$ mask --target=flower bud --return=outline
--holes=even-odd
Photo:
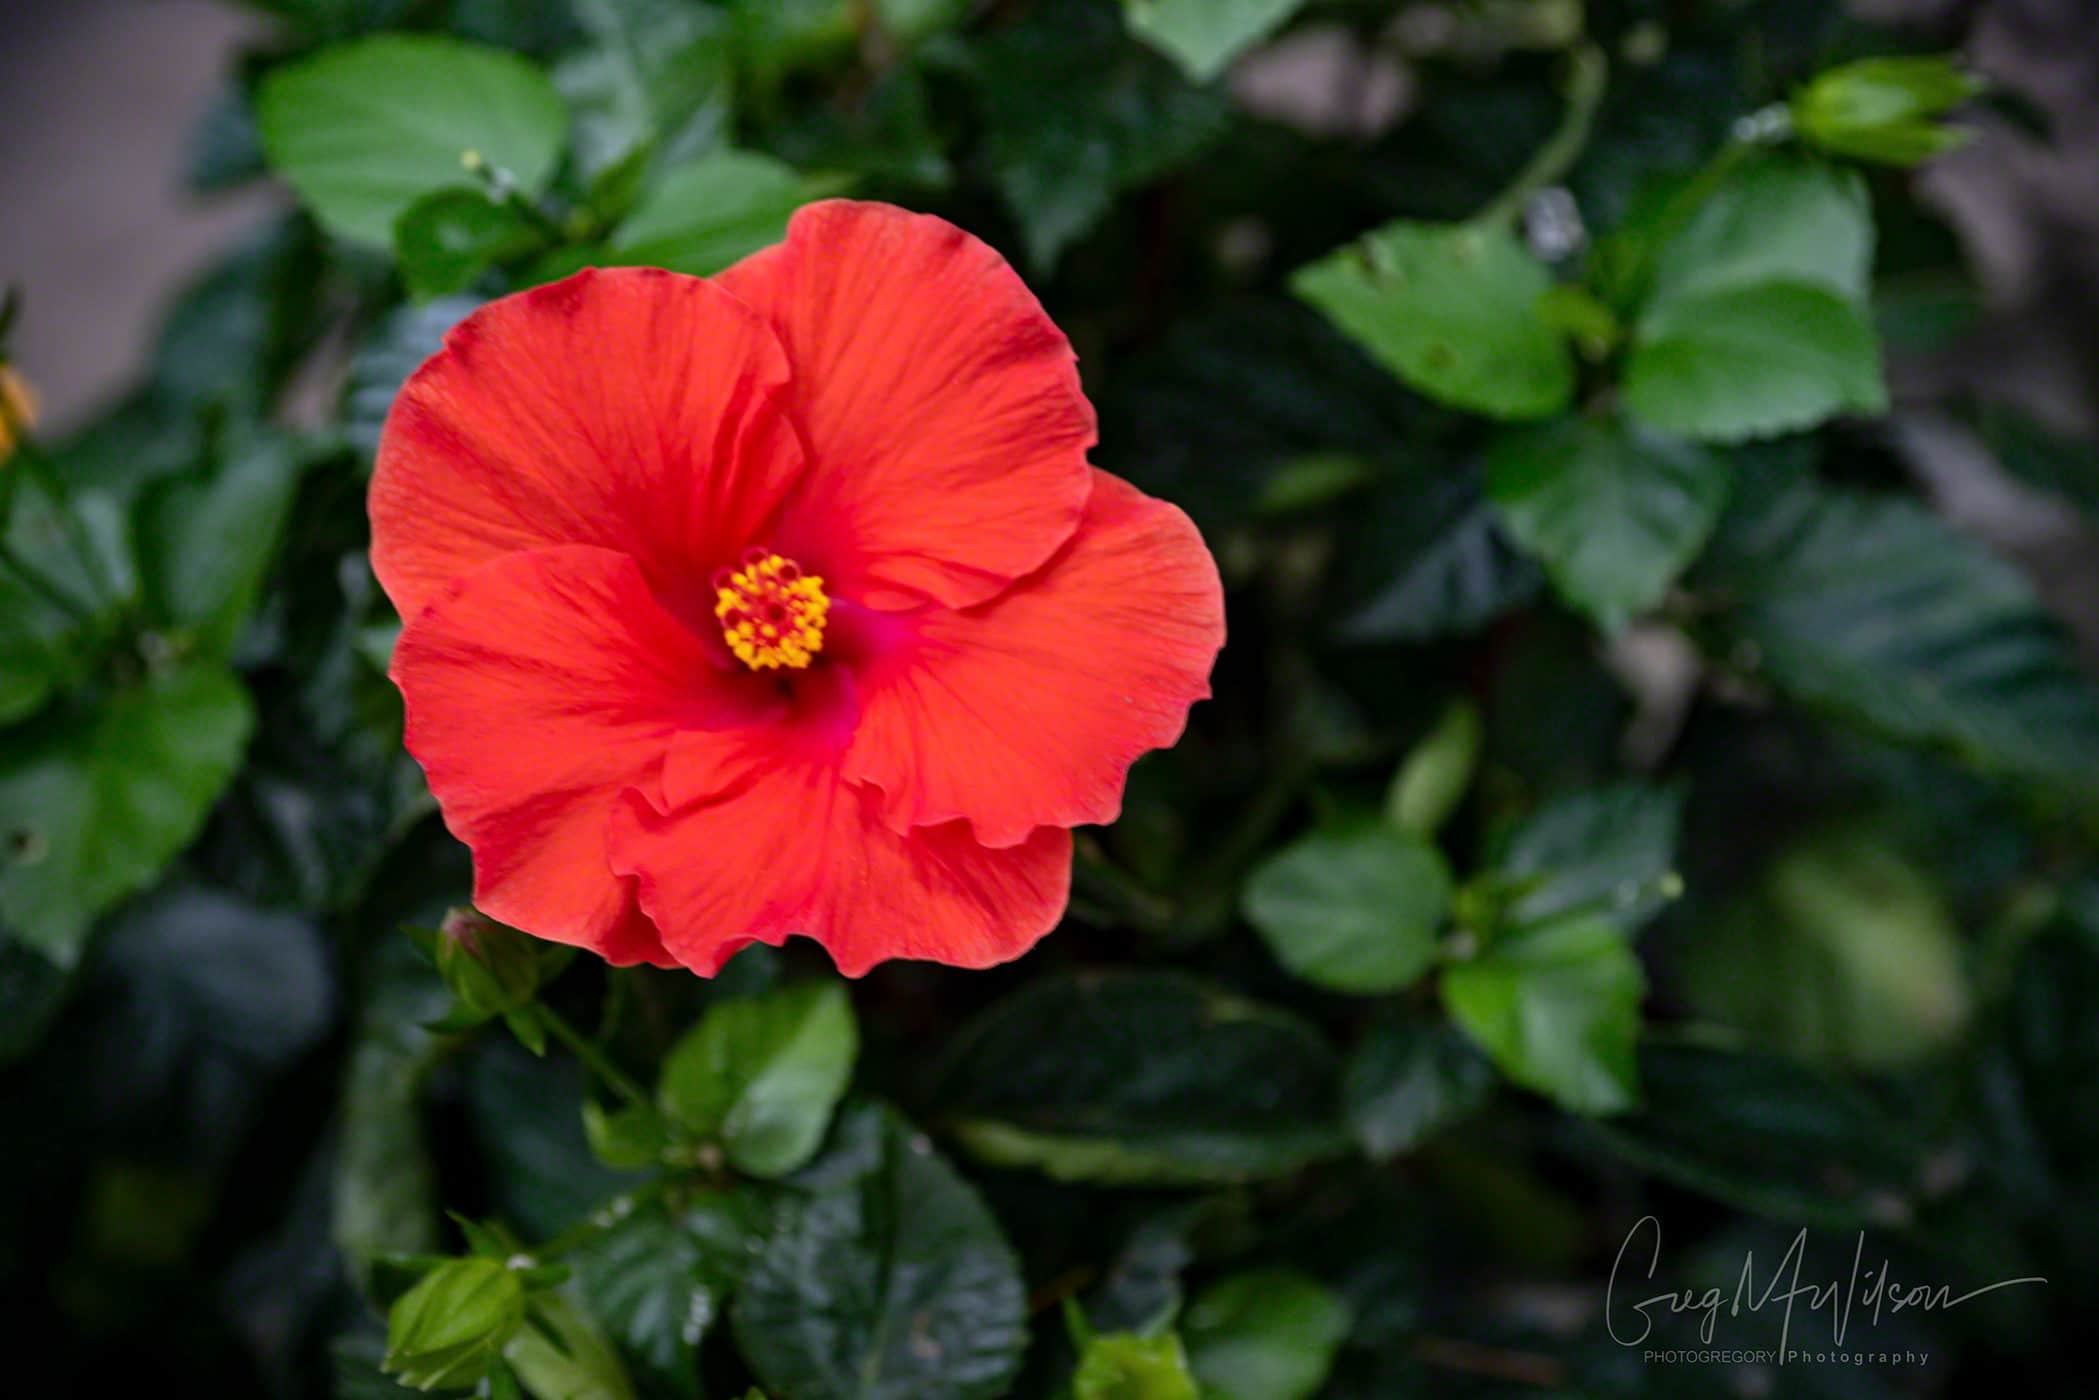
[[[1866,59],[1824,72],[1796,93],[1790,105],[1794,127],[1803,140],[1832,154],[1890,165],[1912,165],[1960,145],[1969,136],[1965,130],[1943,124],[1938,118],[1983,90],[1983,81],[1958,66],[1950,56],[1915,56]]]
[[[446,915],[436,940],[435,953],[438,969],[461,1009],[480,1021],[518,1011],[531,1003],[542,981],[544,971],[539,942],[470,908],[455,908]]]

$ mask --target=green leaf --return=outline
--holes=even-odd
[[[1274,855],[1254,871],[1242,897],[1245,914],[1283,965],[1301,978],[1336,991],[1364,994],[1395,992],[1415,983],[1435,961],[1437,935],[1448,910],[1452,883],[1446,862],[1432,844],[1379,825],[1348,834],[1312,835]]]
[[[699,1025],[678,1042],[665,1061],[658,1092],[661,1108],[674,1125],[693,1135],[720,1139],[731,1166],[760,1177],[778,1177],[801,1166],[817,1150],[833,1110],[849,1082],[858,1048],[857,1030],[846,989],[836,981],[802,983],[750,999],[721,1002],[709,1008]]]
[[[1592,1130],[1613,1150],[1646,1172],[1793,1228],[1854,1230],[1880,1219],[1914,1193],[1925,1156],[1917,1134],[1850,1086],[1787,1057],[1712,1047],[1658,1044],[1643,1048],[1639,1059],[1644,1102],[1637,1113],[1594,1124]]]
[[[1496,842],[1493,857],[1498,878],[1516,894],[1506,914],[1512,922],[1531,922],[1573,913],[1602,914],[1631,931],[1649,919],[1666,904],[1683,812],[1683,791],[1636,781],[1566,795],[1550,802],[1504,832]]]
[[[1344,1094],[1349,1123],[1359,1145],[1372,1160],[1382,1162],[1418,1146],[1431,1135],[1484,1103],[1495,1082],[1491,1068],[1468,1041],[1448,1028],[1392,1017],[1375,1023],[1348,1063],[1344,1079]]]
[[[2099,700],[2077,665],[2067,638],[2017,570],[1910,499],[1833,490],[1798,482],[1729,514],[1715,543],[1706,585],[1734,606],[1721,620],[1720,636],[1753,672],[1801,702],[1871,727],[1900,741],[1942,747],[1989,771],[2082,791],[2099,775]]]
[[[1127,24],[1134,33],[1170,57],[1196,82],[1208,82],[1221,74],[1233,58],[1269,36],[1303,5],[1305,0],[1125,0]]]
[[[972,81],[985,123],[983,154],[994,184],[1014,216],[1030,259],[1039,270],[1049,270],[1067,246],[1101,222],[1119,193],[1146,185],[1196,155],[1227,128],[1230,108],[1218,94],[1189,87],[1162,59],[1128,45],[1114,13],[1078,0],[1049,0],[965,50],[965,73]]]
[[[669,172],[645,194],[616,234],[610,261],[663,267],[695,275],[715,274],[750,253],[782,240],[790,215],[822,189],[771,157],[740,151],[718,151]]]
[[[1640,321],[1625,372],[1625,399],[1630,412],[1655,428],[1705,440],[1734,442],[1812,427],[1841,412],[1880,414],[1888,408],[1877,339],[1866,312],[1827,289],[1798,282],[1765,282],[1673,299]]]
[[[1072,1400],[1197,1400],[1198,1392],[1182,1342],[1174,1332],[1149,1337],[1124,1332],[1090,1337],[1084,1341],[1072,1379]]]
[[[471,154],[506,175],[527,193],[536,193],[552,173],[561,151],[567,118],[560,96],[539,69],[513,54],[435,35],[384,35],[333,47],[269,74],[258,93],[258,117],[269,161],[331,231],[345,238],[382,246],[391,244],[396,220],[421,197],[459,183]]]
[[[841,1121],[837,1169],[815,1192],[785,1199],[772,1234],[755,1260],[734,1305],[733,1321],[740,1350],[770,1391],[784,1396],[853,1396],[860,1400],[985,1400],[1006,1393],[1027,1342],[1026,1299],[1019,1264],[982,1201],[921,1135],[886,1109],[860,1108]]]
[[[1700,1014],[1802,1058],[1876,1069],[1899,1067],[1947,1048],[1965,1028],[1972,1006],[1960,929],[1945,895],[1928,874],[1870,826],[1818,829],[1788,847],[1765,873],[1754,896],[1698,929],[1682,950],[1680,972],[1685,999]]]
[[[461,1388],[475,1383],[525,1321],[526,1295],[520,1275],[498,1260],[475,1257],[446,1261],[394,1303],[389,1314],[386,1371],[418,1389]]]
[[[736,1192],[701,1191],[673,1211],[658,1204],[626,1214],[590,1238],[574,1255],[578,1291],[642,1375],[668,1392],[694,1400],[701,1394],[696,1360],[698,1345],[721,1313],[757,1243],[760,1224],[752,1200]]]
[[[1321,1389],[1353,1321],[1346,1301],[1315,1279],[1290,1268],[1269,1268],[1234,1274],[1212,1285],[1192,1302],[1182,1326],[1192,1366],[1205,1395],[1221,1400],[1307,1400]]]
[[[1621,929],[1599,916],[1577,915],[1518,928],[1501,935],[1475,960],[1448,968],[1442,979],[1443,1002],[1452,1017],[1512,1081],[1548,1095],[1569,1111],[1591,1116],[1631,1108],[1636,1097],[1635,1047],[1646,978]]]
[[[1165,974],[1118,972],[1044,978],[993,1006],[955,1037],[933,1096],[970,1152],[994,1164],[1034,1166],[1059,1179],[1131,1184],[1242,1181],[1283,1174],[1346,1148],[1338,1113],[1338,1066],[1333,1051],[1312,1027],[1287,1013],[1229,996],[1198,981]]]
[[[1503,419],[1543,418],[1565,410],[1575,389],[1573,360],[1565,339],[1541,313],[1540,302],[1552,285],[1551,274],[1504,225],[1438,225],[1393,223],[1295,273],[1291,287],[1414,389],[1454,407]]]
[[[555,67],[553,80],[574,113],[573,143],[580,172],[591,180],[645,150],[659,166],[674,165],[709,151],[724,141],[733,113],[734,47],[729,25],[717,10],[676,0],[573,0],[573,10],[593,42]]]
[[[1542,563],[1557,592],[1610,632],[1654,607],[1706,543],[1724,507],[1730,480],[1724,461],[1699,447],[1612,422],[1570,418],[1534,428],[1510,432],[1497,439],[1487,456],[1487,492],[1510,535]]]
[[[0,733],[0,862],[0,921],[62,966],[76,960],[94,917],[153,881],[198,832],[212,804],[238,767],[254,719],[248,695],[234,675],[214,665],[177,665],[111,695],[92,709],[56,709],[23,726]]]
[[[1625,399],[1632,412],[1655,427],[1707,440],[1736,441],[1812,426],[1839,412],[1880,413],[1887,407],[1877,342],[1866,308],[1873,249],[1873,226],[1864,186],[1857,176],[1813,160],[1776,153],[1751,157],[1703,200],[1657,255],[1625,369]]]
[[[1776,283],[1818,286],[1860,306],[1869,295],[1875,233],[1865,184],[1857,175],[1822,162],[1774,152],[1758,156],[1736,169],[1703,201],[1659,253],[1648,289],[1647,313],[1666,313],[1669,306],[1719,292]]]
[[[279,434],[242,434],[224,459],[196,473],[159,479],[143,492],[133,514],[139,577],[146,608],[155,624],[187,634],[210,656],[228,655],[257,602],[263,581],[274,559],[308,456],[300,444]]]
[[[582,1106],[584,1132],[592,1153],[603,1164],[618,1170],[637,1170],[660,1165],[669,1145],[668,1128],[659,1110],[647,1103],[630,1104],[610,1111],[587,1099]]]
[[[477,188],[452,188],[437,191],[416,200],[395,220],[393,242],[403,282],[412,299],[422,301],[465,291],[490,265],[523,257],[538,248],[543,237],[523,213]]]

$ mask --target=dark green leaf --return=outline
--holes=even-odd
[[[593,42],[554,69],[554,80],[574,114],[573,142],[582,174],[592,178],[646,150],[658,165],[677,164],[709,151],[723,140],[733,111],[733,45],[729,27],[718,10],[677,0],[575,0],[574,10]]]
[[[93,918],[151,882],[199,830],[211,805],[238,766],[254,718],[248,696],[236,677],[214,665],[174,665],[110,696],[94,707],[51,711],[0,736],[0,921],[53,960],[68,965],[78,956]]]
[[[1128,22],[1132,31],[1174,59],[1192,79],[1204,83],[1218,76],[1238,54],[1265,39],[1302,6],[1305,0],[1125,0]]]
[[[1205,1395],[1224,1400],[1306,1400],[1320,1391],[1353,1321],[1347,1304],[1329,1288],[1309,1276],[1285,1267],[1236,1273],[1211,1286],[1190,1305],[1183,1327],[1191,1364]]]
[[[1600,913],[1630,929],[1638,927],[1666,904],[1682,816],[1683,792],[1636,782],[1628,782],[1554,799],[1505,832],[1495,846],[1496,870],[1516,895],[1507,915],[1514,922],[1528,922],[1573,913]]]
[[[1285,1013],[1232,997],[1190,979],[1146,972],[1047,977],[993,1007],[956,1037],[934,1098],[972,1153],[996,1163],[1035,1166],[1060,1179],[1125,1183],[1231,1181],[1283,1174],[1344,1146],[1338,1111],[1338,1069],[1333,1052],[1311,1027]]]
[[[78,624],[73,616],[19,580],[15,574],[0,565],[0,726],[35,713],[73,671],[68,649],[79,644],[71,638]]]
[[[492,1210],[530,1239],[553,1236],[591,1212],[605,1197],[636,1185],[636,1176],[607,1168],[592,1153],[581,1121],[587,1076],[573,1057],[551,1054],[539,1059],[511,1041],[482,1041],[468,1076],[468,1106],[475,1138],[489,1164]]]
[[[1048,269],[1071,242],[1100,223],[1118,193],[1148,184],[1200,151],[1224,130],[1228,110],[1219,96],[1187,86],[1161,58],[1131,48],[1112,13],[1077,0],[1051,0],[1033,7],[1026,18],[979,41],[970,52],[968,69],[985,116],[984,153],[994,182],[1017,221],[1029,256],[1038,268]]]
[[[398,306],[384,316],[352,357],[344,393],[343,415],[345,436],[368,457],[376,452],[383,424],[403,383],[423,361],[441,349],[447,332],[482,304],[479,298],[444,297],[419,306]]]
[[[248,239],[186,286],[162,317],[152,358],[154,394],[184,405],[218,405],[260,416],[286,386],[299,357],[311,346],[323,322],[319,298],[323,268],[316,237],[299,220],[287,217]]]
[[[1480,1045],[1511,1080],[1548,1095],[1568,1110],[1591,1116],[1630,1108],[1637,1097],[1635,1047],[1646,978],[1621,929],[1597,915],[1576,915],[1504,932],[1478,959],[1449,967],[1442,979],[1443,1000],[1453,1019]]]
[[[1438,476],[1422,471],[1385,487],[1350,524],[1351,596],[1362,599],[1345,614],[1338,630],[1344,640],[1360,642],[1414,641],[1474,631],[1530,599],[1541,581],[1534,564],[1512,548],[1474,473]]]
[[[62,1005],[73,981],[70,975],[22,943],[0,931],[0,1067],[33,1049]]]
[[[805,982],[753,998],[716,1003],[666,1057],[658,1093],[663,1111],[675,1126],[697,1136],[720,1139],[730,1165],[755,1176],[778,1177],[801,1166],[816,1151],[835,1107],[850,1079],[858,1048],[857,1030],[846,989],[838,982]]]
[[[220,461],[199,472],[155,481],[141,496],[135,511],[138,569],[144,601],[155,623],[191,638],[209,655],[228,655],[254,606],[277,549],[308,456],[301,444],[278,434],[242,435]]]
[[[759,1222],[748,1197],[725,1192],[704,1192],[672,1211],[656,1206],[628,1213],[594,1236],[574,1256],[579,1293],[643,1375],[677,1396],[698,1397],[697,1346],[723,1309],[754,1248]]]
[[[1724,462],[1699,447],[1612,422],[1568,418],[1542,427],[1508,433],[1497,440],[1487,459],[1487,492],[1510,535],[1541,562],[1559,594],[1609,631],[1659,604],[1670,585],[1705,544],[1724,507],[1730,479]]]
[[[1349,1061],[1343,1082],[1348,1120],[1359,1144],[1373,1160],[1383,1161],[1414,1148],[1433,1134],[1484,1103],[1494,1083],[1491,1067],[1467,1041],[1448,1028],[1389,1017],[1374,1024]]]
[[[567,118],[559,95],[538,68],[506,52],[433,35],[385,35],[334,47],[270,74],[258,94],[258,120],[271,162],[333,233],[366,243],[389,246],[397,219],[420,197],[460,183],[471,157],[506,175],[528,194],[537,193],[558,162]]]
[[[1709,1047],[1658,1044],[1642,1049],[1640,1063],[1644,1102],[1638,1113],[1594,1125],[1602,1140],[1646,1171],[1793,1228],[1858,1229],[1913,1194],[1923,1155],[1914,1135],[1858,1091],[1789,1058]]]
[[[465,291],[490,265],[510,261],[534,251],[543,237],[522,212],[476,188],[441,189],[418,199],[402,212],[394,224],[393,241],[403,282],[412,298],[421,301]]]
[[[1025,1293],[1018,1265],[988,1209],[924,1137],[885,1109],[861,1108],[840,1125],[842,1179],[830,1179],[814,1194],[789,1198],[737,1297],[733,1317],[740,1348],[768,1389],[786,1396],[852,1395],[860,1400],[985,1400],[1005,1393],[1026,1346]]]
[[[378,1255],[428,1253],[440,1244],[436,1170],[422,1120],[421,1097],[424,1083],[442,1056],[443,1044],[424,1027],[444,1012],[451,999],[446,987],[398,936],[370,964],[370,979],[349,1059],[342,1096],[342,1148],[335,1169],[332,1238],[361,1280]]]
[[[1552,285],[1551,275],[1503,225],[1427,225],[1400,222],[1388,226],[1296,273],[1292,289],[1365,347],[1382,364],[1419,391],[1451,406],[1499,418],[1526,419],[1550,416],[1568,407],[1574,388],[1573,358],[1563,336],[1541,315],[1540,302]]]
[[[1710,586],[1735,605],[1722,626],[1743,663],[1789,695],[1909,742],[1942,746],[1987,769],[2069,788],[2088,784],[2099,771],[2099,701],[2074,661],[2067,639],[2015,569],[1911,500],[1822,489],[1801,482],[1729,514],[1714,545]]]
[[[1243,910],[1281,963],[1302,978],[1336,991],[1370,994],[1398,991],[1418,980],[1435,961],[1437,935],[1448,910],[1452,882],[1446,861],[1432,844],[1379,825],[1348,834],[1312,835],[1283,850],[1255,870],[1244,891]]]

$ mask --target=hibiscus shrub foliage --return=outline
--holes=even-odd
[[[1915,176],[1994,94],[1935,35],[1870,28],[1829,5],[1581,0],[255,0],[268,17],[192,136],[186,180],[200,195],[275,181],[281,208],[170,305],[144,379],[83,430],[37,440],[12,389],[0,489],[0,1270],[11,1395],[123,1394],[146,1376],[225,1395],[878,1398],[1949,1394],[1971,1383],[2068,1394],[2099,1255],[2099,694],[2026,574],[1933,507],[1900,456],[1899,416],[1928,411],[2070,503],[2096,496],[2091,455],[1989,405],[1889,393],[1890,373],[1959,339],[1976,303],[1958,241],[1914,195]],[[404,380],[476,306],[590,266],[651,265],[705,277],[778,240],[797,207],[841,194],[941,215],[1000,250],[1071,339],[1101,424],[1095,462],[1189,512],[1222,571],[1230,637],[1183,740],[1132,771],[1119,822],[1079,831],[1069,914],[1028,955],[985,972],[894,960],[850,981],[809,941],[747,948],[713,978],[577,955],[469,910],[473,874],[407,751],[388,665],[402,626],[372,575],[365,498],[383,422]],[[1807,1287],[1851,1280],[1848,1330]],[[1951,1291],[1900,1307],[1873,1280]]]

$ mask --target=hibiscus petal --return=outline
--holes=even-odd
[[[797,212],[784,242],[729,269],[717,279],[770,318],[794,365],[794,399],[812,463],[788,515],[783,547],[823,573],[834,590],[874,607],[893,608],[931,599],[955,608],[982,602],[1048,559],[1072,532],[1090,488],[1085,453],[1095,440],[1095,415],[1081,390],[1070,345],[1014,271],[990,247],[942,220],[875,204],[827,200]]]
[[[406,745],[422,764],[449,829],[474,852],[476,906],[491,916],[542,938],[595,949],[614,962],[668,961],[653,927],[635,904],[633,882],[617,877],[607,858],[607,827],[623,791],[656,787],[674,733],[740,720],[753,712],[741,678],[718,667],[696,638],[655,600],[636,560],[612,550],[571,546],[503,556],[446,586],[404,629],[390,671],[406,703]]]
[[[800,447],[784,408],[789,372],[783,350],[763,319],[711,282],[651,268],[584,272],[492,303],[465,320],[403,387],[387,420],[370,492],[374,570],[403,617],[413,617],[446,582],[503,553],[581,543],[619,549],[638,558],[661,596],[699,611],[711,603],[710,574],[760,537],[802,464]]]
[[[843,767],[847,778],[879,787],[885,819],[898,832],[966,817],[983,843],[1001,847],[1021,841],[1036,827],[1110,822],[1118,816],[1127,769],[1141,754],[1177,741],[1192,703],[1209,695],[1209,674],[1225,635],[1221,586],[1214,562],[1183,512],[1099,471],[1086,515],[1065,552],[993,602],[964,612],[933,608],[916,615],[861,665],[857,679],[861,714]]]
[[[844,975],[856,978],[887,958],[925,959],[974,969],[1019,957],[1056,924],[1067,904],[1071,869],[1071,834],[1060,829],[1041,829],[1016,846],[995,850],[978,845],[961,822],[899,835],[883,825],[869,795],[840,780],[835,765],[810,756],[774,754],[761,771],[754,763],[767,745],[753,741],[745,777],[713,798],[668,814],[630,791],[612,830],[613,869],[637,878],[642,906],[661,929],[665,945],[685,966],[710,977],[738,950],[754,941],[777,945],[793,934],[807,935],[825,946]],[[700,738],[719,765],[721,742]]]

